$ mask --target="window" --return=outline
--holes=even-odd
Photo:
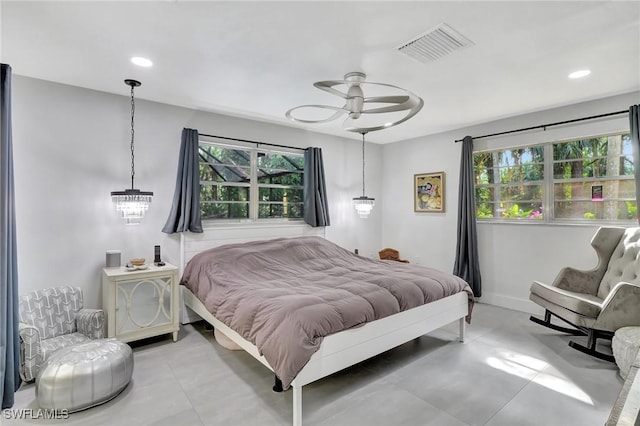
[[[523,218],[540,218],[536,212],[540,212],[543,206],[544,170],[544,163],[543,146],[481,153],[474,155],[474,167],[476,175],[476,212],[478,218],[518,219]]]
[[[476,179],[476,212],[478,220],[498,221],[583,222],[593,221],[612,222],[626,222],[636,219],[637,212],[631,139],[629,134],[616,134],[605,136],[503,150],[478,153],[474,154],[474,167]]]
[[[200,205],[203,220],[233,220],[282,219],[301,219],[303,214],[303,192],[304,158],[302,154],[280,152],[263,149],[251,148],[200,141],[199,147],[200,191]]]

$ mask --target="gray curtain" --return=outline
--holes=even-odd
[[[325,180],[322,152],[321,148],[315,148],[311,147],[306,149],[304,156],[304,219],[306,223],[314,227],[329,226],[330,222]]]
[[[11,408],[14,403],[14,394],[20,385],[19,366],[18,298],[17,250],[14,199],[14,186],[11,119],[11,67],[6,64],[0,64],[0,210],[0,378],[2,382],[0,389],[0,398],[2,402],[2,409]]]
[[[170,234],[172,233],[189,231],[197,233],[203,233],[200,206],[200,191],[199,160],[198,156],[199,148],[199,136],[197,130],[184,128],[182,132],[182,138],[175,189],[171,210],[167,221],[162,230],[162,232]]]
[[[632,140],[632,147],[633,151],[635,176],[636,190],[636,198],[637,206],[640,207],[640,105],[634,105],[629,107],[630,132]],[[640,223],[640,214],[637,214],[638,223]]]
[[[475,209],[475,191],[473,157],[473,139],[467,135],[463,140],[460,168],[457,241],[456,255],[453,273],[466,281],[472,288],[475,297],[481,297],[481,278],[478,255]]]

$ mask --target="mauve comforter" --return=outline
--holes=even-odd
[[[181,282],[193,292],[213,315],[255,345],[287,388],[320,345],[324,336],[425,304],[465,290],[469,298],[469,315],[473,302],[473,294],[467,283],[456,276],[426,267],[390,261],[380,261],[358,256],[326,240],[316,237],[280,239],[222,246],[199,253],[187,264]]]

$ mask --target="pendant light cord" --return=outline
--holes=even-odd
[[[131,87],[131,189],[135,189],[134,188],[135,165],[134,160],[134,117],[135,111],[134,88],[134,84]]]
[[[362,133],[362,197],[365,197],[365,134],[367,133]]]

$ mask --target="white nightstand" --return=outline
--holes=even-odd
[[[115,337],[124,342],[132,341],[167,333],[173,333],[173,340],[177,341],[179,326],[178,315],[179,311],[178,298],[178,267],[169,264],[159,267],[150,264],[146,270],[128,271],[125,267],[103,268],[102,288],[103,294],[103,309],[107,316],[107,337]]]

